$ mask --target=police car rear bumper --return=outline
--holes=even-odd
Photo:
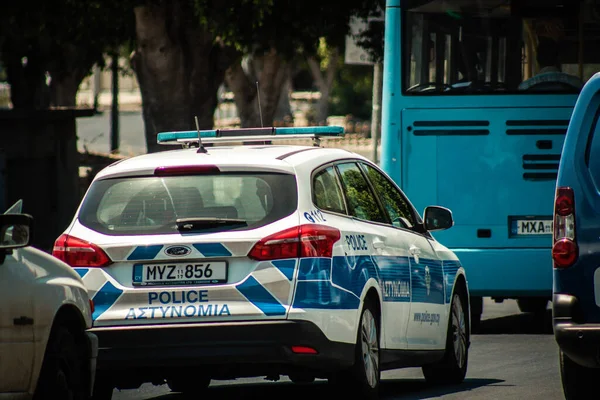
[[[284,374],[291,369],[300,368],[325,372],[339,370],[352,365],[354,360],[354,345],[330,341],[316,325],[307,321],[254,321],[248,322],[214,323],[167,325],[112,327],[95,328],[90,330],[97,335],[100,343],[97,368],[99,372],[112,374],[120,370],[143,369],[155,369],[209,367],[211,371],[217,371],[219,366],[235,366],[234,376],[261,376],[262,369],[266,373],[274,372]],[[292,351],[292,346],[303,346],[316,350],[317,354],[299,354]]]
[[[552,307],[553,309],[553,321],[555,338],[561,350],[571,359],[578,364],[592,368],[600,367],[600,324],[596,323],[577,323],[583,318],[578,299],[574,296],[562,294],[554,295]]]

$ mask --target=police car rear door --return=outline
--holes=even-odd
[[[382,316],[381,320],[382,340],[381,347],[391,349],[403,349],[407,348],[406,333],[410,303],[410,275],[406,243],[396,228],[392,226],[387,213],[377,198],[373,188],[369,183],[363,168],[359,167],[360,162],[342,162],[337,165],[344,187],[350,213],[355,219],[355,232],[345,237],[349,247],[356,252],[354,267],[360,280],[352,284],[362,290],[365,282],[373,278],[380,287],[382,298]]]

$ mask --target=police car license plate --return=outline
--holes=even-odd
[[[177,285],[212,284],[222,283],[227,281],[227,263],[224,261],[213,261],[209,262],[195,262],[175,263],[153,264],[135,264],[133,270],[133,285],[140,286]]]
[[[514,219],[512,222],[511,231],[512,235],[520,236],[537,235],[552,235],[553,231],[553,221],[550,219]]]

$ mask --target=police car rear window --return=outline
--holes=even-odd
[[[208,232],[255,229],[288,216],[297,209],[297,193],[295,176],[287,174],[265,173],[222,173],[213,175],[172,176],[160,177],[136,177],[100,180],[93,183],[84,201],[78,218],[83,225],[98,232],[110,235],[124,235]]]

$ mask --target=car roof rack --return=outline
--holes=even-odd
[[[250,144],[256,142],[268,142],[285,140],[312,139],[315,146],[320,146],[320,140],[324,139],[340,137],[344,136],[344,128],[340,126],[311,126],[307,127],[275,127],[253,128],[220,129],[208,130],[162,132],[157,134],[157,143],[164,145],[181,145],[186,148],[193,147],[202,147],[203,144],[216,143],[229,143],[242,142]]]

